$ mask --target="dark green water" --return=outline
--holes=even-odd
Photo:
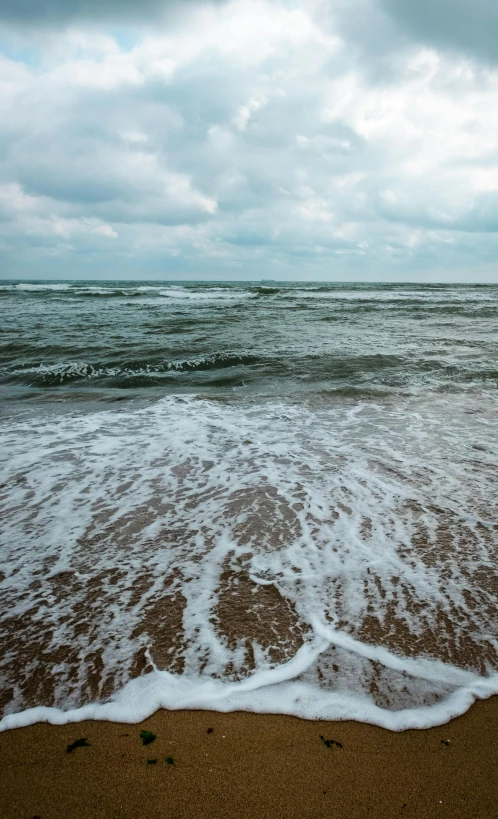
[[[0,283],[1,348],[0,385],[5,398],[45,400],[50,396],[80,397],[89,391],[107,398],[194,392],[283,394],[329,390],[361,398],[370,394],[438,390],[496,389],[498,378],[498,286],[304,284],[111,282],[23,283]]]

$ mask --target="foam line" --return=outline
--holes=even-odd
[[[316,618],[312,618],[312,626],[315,633],[334,645],[355,653],[364,658],[380,662],[383,666],[394,670],[408,673],[412,676],[427,680],[458,686],[473,685],[479,678],[476,674],[436,660],[421,658],[414,659],[393,654],[383,647],[370,645],[361,642],[344,633],[336,631],[324,625]]]
[[[358,720],[396,731],[427,728],[446,723],[451,719],[464,713],[476,699],[484,699],[498,693],[498,675],[485,681],[481,680],[456,691],[437,706],[406,709],[395,712],[382,709],[366,697],[354,697],[347,693],[326,692],[299,681],[277,682],[269,686],[265,684],[266,675],[264,671],[255,675],[251,687],[246,682],[228,685],[218,680],[189,680],[164,672],[154,672],[130,682],[118,693],[113,701],[101,704],[92,704],[66,711],[57,708],[37,707],[4,717],[0,722],[0,731],[22,727],[39,722],[46,722],[59,725],[91,719],[135,723],[140,722],[161,708],[174,710],[201,709],[229,712],[240,710],[262,713],[289,714],[309,719],[346,720]]]

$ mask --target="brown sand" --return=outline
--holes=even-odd
[[[1,816],[28,819],[88,818],[135,819],[218,817],[229,819],[272,817],[367,819],[398,817],[442,817],[477,819],[498,817],[498,698],[476,703],[469,712],[445,726],[428,730],[397,733],[353,722],[335,723],[305,721],[290,717],[258,715],[244,713],[224,714],[203,711],[159,712],[140,725],[88,722],[57,727],[41,724],[0,734]],[[142,748],[138,733],[144,728],[155,732],[158,739]],[[85,736],[91,745],[67,753],[66,744]],[[319,735],[342,744],[326,746]],[[174,763],[168,764],[165,757],[173,757]]]

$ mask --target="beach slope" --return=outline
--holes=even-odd
[[[198,711],[160,711],[140,725],[89,721],[61,726],[37,725],[0,734],[1,816],[19,819],[65,819],[72,816],[82,819],[153,819],[275,817],[371,819],[397,817],[451,817],[455,819],[491,819],[498,816],[498,697],[476,703],[466,714],[448,724],[427,730],[411,730],[399,733],[359,723],[306,721],[292,717]],[[143,729],[157,737],[144,746],[139,735]],[[68,752],[67,746],[82,738],[88,742]]]

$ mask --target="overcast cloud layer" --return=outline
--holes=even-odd
[[[62,0],[3,0],[0,9],[0,268],[2,277],[366,279],[498,281],[498,7],[495,0],[307,0],[236,0],[225,2],[127,2],[86,0],[70,5]]]

